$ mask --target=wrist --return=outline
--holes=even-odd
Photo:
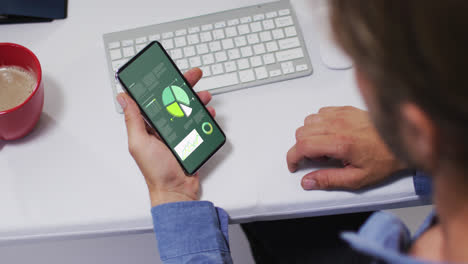
[[[176,202],[189,201],[193,201],[198,200],[188,195],[182,193],[174,192],[164,192],[150,191],[150,195],[151,205],[153,207],[163,204]]]

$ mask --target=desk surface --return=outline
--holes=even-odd
[[[115,112],[106,65],[102,34],[109,32],[250,5],[253,0],[224,1],[204,0],[194,1],[178,0],[166,1],[163,6],[152,0],[114,0],[98,1],[70,1],[68,18],[50,23],[0,26],[2,41],[15,42],[30,48],[38,57],[42,65],[45,90],[45,107],[38,126],[27,138],[11,142],[0,142],[0,206],[2,213],[0,220],[0,242],[60,236],[98,234],[113,232],[138,232],[152,229],[149,200],[143,177],[128,152],[123,116]],[[322,22],[316,14],[321,3],[298,0],[292,2],[302,28],[314,68],[314,73],[308,77],[217,95],[211,104],[217,111],[217,119],[227,135],[228,141],[221,151],[214,156],[200,172],[202,179],[202,199],[210,200],[228,211],[234,222],[348,212],[422,203],[415,194],[411,177],[403,177],[384,186],[356,193],[337,191],[330,192],[320,191],[306,192],[300,186],[300,179],[311,167],[292,174],[286,169],[286,152],[294,143],[295,130],[302,124],[305,117],[324,106],[335,105],[364,107],[354,83],[352,71],[333,71],[326,69],[320,60],[316,38]],[[263,108],[257,108],[259,99]]]

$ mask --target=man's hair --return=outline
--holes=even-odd
[[[374,86],[377,102],[382,112],[398,123],[399,105],[404,102],[410,102],[419,106],[436,124],[440,138],[440,152],[441,158],[455,162],[457,167],[467,168],[468,146],[468,1],[464,0],[330,0],[330,16],[335,38],[339,44],[352,58],[360,70]]]

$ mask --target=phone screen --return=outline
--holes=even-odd
[[[163,140],[173,153],[185,171],[189,174],[195,173],[224,143],[226,138],[218,125],[209,113],[196,94],[164,50],[158,42],[152,42],[118,71],[117,75],[126,90],[139,106],[140,110],[147,120],[156,130]]]

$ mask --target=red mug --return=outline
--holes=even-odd
[[[12,43],[0,43],[0,67],[7,66],[15,66],[20,67],[34,74],[37,80],[36,86],[30,96],[23,102],[19,105],[13,108],[4,111],[0,111],[0,140],[11,140],[18,139],[27,135],[34,128],[40,117],[43,108],[44,98],[44,89],[42,79],[42,70],[38,59],[30,50],[20,45]]]

